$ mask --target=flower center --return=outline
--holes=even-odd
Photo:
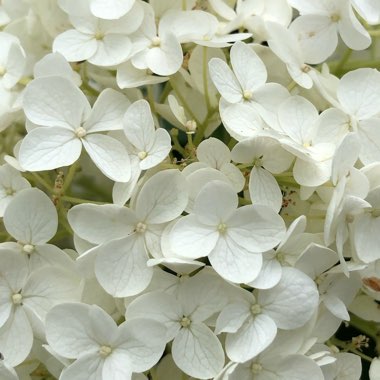
[[[186,133],[191,134],[195,133],[197,126],[196,122],[193,120],[188,120],[185,125],[186,131]]]
[[[305,64],[301,67],[301,71],[305,73],[308,73],[311,69],[311,67]]]
[[[82,127],[78,127],[75,131],[75,135],[79,138],[83,138],[85,135],[86,137],[87,131]]]
[[[262,311],[261,306],[259,304],[255,304],[251,306],[251,312],[253,315],[257,315],[261,313]]]
[[[21,294],[19,293],[17,293],[12,295],[12,301],[14,305],[20,305],[22,304],[22,300],[23,298]]]
[[[112,348],[108,346],[104,346],[106,345],[102,346],[101,346],[99,350],[99,353],[101,357],[105,358],[111,354],[112,350]]]
[[[105,36],[103,32],[97,31],[99,32],[96,32],[95,36],[94,36],[97,41],[103,40],[103,39]]]
[[[261,372],[263,368],[261,364],[259,363],[253,363],[251,367],[251,370],[253,374],[257,374]]]
[[[138,233],[144,233],[146,231],[146,227],[147,227],[145,223],[141,222],[139,222],[136,226],[135,232],[136,231]]]
[[[25,244],[24,246],[23,244],[22,251],[28,254],[31,254],[34,250],[35,249],[34,245],[29,244]]]
[[[244,90],[243,93],[243,98],[246,100],[250,100],[252,99],[253,95],[252,91],[248,90]]]
[[[160,38],[157,36],[155,37],[151,40],[151,46],[154,47],[159,47],[161,43]]]
[[[145,151],[142,151],[137,154],[137,155],[140,160],[141,160],[145,159],[148,155],[149,154]]]
[[[191,323],[191,320],[187,317],[184,316],[180,321],[181,326],[185,328],[189,327]]]
[[[224,233],[225,233],[227,229],[227,225],[224,223],[220,223],[217,228],[218,231],[223,234]]]
[[[276,258],[278,262],[282,265],[285,265],[286,263],[286,258],[284,253],[283,252],[279,252],[276,254]]]
[[[9,188],[5,188],[5,194],[8,196],[12,196],[16,191],[10,187]]]
[[[340,15],[336,14],[332,14],[330,17],[331,21],[335,23],[339,21],[340,19]]]

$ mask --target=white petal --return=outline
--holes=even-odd
[[[31,273],[22,291],[23,301],[24,305],[30,309],[43,321],[48,311],[55,305],[59,303],[74,301],[78,301],[81,297],[82,289],[80,278],[76,274],[69,271],[68,270],[55,267],[43,267]]]
[[[149,50],[146,56],[146,63],[149,68],[153,73],[164,76],[168,76],[176,73],[180,68],[182,64],[183,60],[183,54],[181,46],[176,37],[172,33],[168,33],[161,37],[161,42],[160,47],[154,47]]]
[[[111,20],[118,19],[126,14],[131,9],[135,2],[135,0],[115,0],[111,1],[107,0],[93,0],[90,4],[91,11],[96,17]]]
[[[247,303],[233,303],[226,306],[220,313],[216,322],[215,333],[219,334],[223,332],[232,333],[236,332],[241,328],[243,324],[251,314],[250,311],[250,305]]]
[[[54,127],[48,127],[46,128],[37,128],[28,133],[26,137],[22,141],[20,148],[19,157],[20,163],[25,170],[32,171],[39,171],[48,170],[70,165],[77,161],[80,155],[82,148],[82,143],[75,135],[73,131],[64,128]]]
[[[221,181],[211,181],[202,188],[195,200],[193,211],[197,216],[200,223],[217,228],[219,224],[225,222],[234,212],[237,208],[238,204],[238,198],[236,193],[232,186]]]
[[[260,353],[272,343],[277,334],[277,326],[271,318],[264,314],[260,314],[246,322],[240,330],[233,334],[228,334],[226,340],[226,352],[229,358],[235,362],[243,363],[251,359]]]
[[[376,118],[372,118],[374,119],[365,120],[360,123],[358,130],[358,134],[359,138],[362,148],[359,156],[361,161],[366,165],[380,160],[380,133],[379,131],[380,119]]]
[[[252,92],[257,88],[263,85],[267,79],[267,73],[265,65],[255,52],[247,45],[242,42],[238,41],[232,46],[230,54],[232,66],[235,74],[243,90],[247,90]]]
[[[20,255],[15,252],[11,250],[5,249],[1,249],[0,254],[1,265],[0,266],[0,275],[2,279],[2,286],[6,285],[8,289],[15,293],[19,292],[24,286],[26,281],[29,274],[28,261],[26,255]],[[9,298],[7,301],[10,302]]]
[[[112,66],[117,65],[126,61],[130,56],[132,49],[132,45],[131,41],[128,36],[120,34],[106,34],[102,40],[97,41],[97,49],[94,55],[88,58],[88,62],[98,66]]]
[[[129,354],[125,350],[121,350],[117,348],[118,349],[113,349],[111,354],[104,360],[102,371],[102,379],[117,380],[129,380],[132,378],[132,374],[133,370],[132,369],[131,360]]]
[[[242,191],[245,185],[245,178],[240,169],[235,166],[235,165],[231,163],[228,163],[222,166],[221,171],[229,180],[235,191],[235,192],[239,192]]]
[[[304,98],[299,96],[294,96],[284,101],[280,107],[278,116],[279,118],[280,125],[283,131],[295,141],[300,144],[309,143],[314,138],[317,118],[318,118],[318,113],[313,104]]]
[[[160,128],[155,131],[154,136],[154,142],[149,151],[147,157],[143,159],[140,163],[140,167],[142,170],[146,170],[158,165],[160,163],[166,158],[171,150],[171,138],[168,132],[164,128]]]
[[[22,307],[18,306],[15,310],[11,317],[8,319],[7,323],[0,328],[0,340],[1,352],[8,364],[14,367],[23,362],[29,354],[31,350],[33,342],[33,331],[26,315]]]
[[[127,111],[124,116],[124,131],[127,138],[131,144],[141,151],[149,152],[154,143],[155,132],[154,123],[149,103],[145,100],[138,100],[128,107]]]
[[[349,170],[353,167],[356,162],[358,158],[361,147],[357,134],[353,133],[348,133],[344,138],[337,149],[334,156],[332,163],[332,171],[331,178],[334,185],[336,185],[339,179],[348,174]]]
[[[239,245],[245,248],[250,252],[263,252],[273,248],[275,246],[281,241],[285,233],[285,227],[284,222],[281,217],[268,207],[260,205],[241,206],[227,222],[228,230],[228,237],[234,240]]]
[[[343,320],[347,321],[351,320],[349,315],[346,307],[342,300],[339,299],[339,298],[332,294],[325,294],[322,298],[323,301],[327,309],[335,316]]]
[[[83,93],[69,79],[62,77],[53,76],[51,77],[44,77],[35,79],[28,85],[23,98],[23,108],[28,119],[32,122],[38,125],[56,127],[62,127],[72,129],[79,127],[81,122],[87,115],[90,109],[89,102]]]
[[[88,135],[82,140],[84,146],[87,152],[95,164],[101,171],[104,175],[113,180],[119,182],[127,182],[131,176],[130,161],[128,153],[123,144],[110,136],[98,134],[97,133]]]
[[[298,36],[301,48],[305,58],[305,62],[312,64],[317,64],[322,62],[332,55],[336,48],[338,43],[338,38],[336,24],[331,21],[330,17],[323,15],[313,14],[311,15],[304,15],[295,19],[289,29]]]
[[[186,181],[180,171],[174,169],[159,172],[150,178],[144,185],[138,196],[136,203],[136,213],[141,220],[151,224],[165,223],[172,220],[181,215],[187,204],[188,200],[188,193],[186,187]]]
[[[303,326],[311,317],[315,311],[319,301],[319,294],[315,284],[307,275],[293,268],[283,268],[282,278],[278,284],[273,288],[266,290],[261,290],[258,299],[258,303],[264,306],[264,313],[268,315],[275,321],[277,326],[282,329],[292,329]]]
[[[136,187],[138,181],[140,177],[141,171],[139,163],[140,163],[140,159],[136,156],[132,155],[130,158],[131,164],[131,179],[126,183],[115,182],[112,192],[113,203],[117,205],[123,205],[129,200],[133,193]]]
[[[102,131],[118,130],[122,128],[122,120],[129,103],[128,99],[122,94],[110,88],[103,90],[97,99],[89,116],[84,125],[84,128],[90,133]]]
[[[288,355],[290,356],[285,356],[282,360],[276,361],[273,366],[267,366],[276,373],[277,377],[276,378],[280,380],[286,380],[290,379],[295,380],[302,380],[306,379],[311,380],[323,380],[324,378],[323,374],[320,368],[316,362],[310,358],[302,355]]]
[[[294,180],[295,178],[296,182],[304,186],[312,187],[319,186],[328,181],[331,175],[331,160],[327,160],[322,162],[315,162],[315,163],[303,160],[297,158],[294,165],[293,170]]]
[[[214,248],[219,238],[219,233],[216,228],[200,224],[197,217],[194,215],[187,215],[189,216],[182,217],[174,226],[171,232],[170,241],[171,246],[174,253],[180,256],[194,259],[208,255]]]
[[[198,160],[202,162],[206,163],[210,166],[216,169],[221,169],[223,165],[228,164],[231,160],[231,155],[230,151],[226,145],[221,141],[215,138],[211,137],[201,142],[198,147],[196,152]]]
[[[380,217],[375,218],[370,215],[364,215],[355,220],[354,237],[355,246],[357,253],[359,259],[366,263],[372,262],[380,258],[380,237],[378,232],[380,227]]]
[[[280,211],[282,204],[282,194],[279,186],[276,180],[270,172],[260,167],[254,167],[250,173],[249,190],[251,200],[253,204],[259,204],[264,205],[269,207],[276,212]]]
[[[345,111],[360,120],[369,118],[380,112],[380,74],[377,70],[368,68],[362,68],[350,72],[346,74],[341,78],[337,91],[337,96]]]
[[[212,58],[208,63],[211,78],[215,86],[218,90],[223,98],[230,103],[236,103],[240,102],[243,98],[243,92],[241,87],[236,77],[232,71],[229,67],[226,62],[218,58]]]
[[[371,38],[368,32],[364,27],[358,20],[355,15],[350,4],[347,3],[345,7],[343,8],[341,13],[341,17],[338,23],[338,28],[342,39],[347,46],[352,49],[357,50],[361,50],[365,49],[369,47],[371,43]]]
[[[101,244],[116,239],[124,237],[132,233],[137,220],[133,211],[125,207],[114,205],[103,205],[84,204],[75,206],[68,211],[68,220],[75,233],[84,239],[95,244]]]
[[[70,365],[63,370],[59,380],[83,380],[83,374],[86,374],[86,380],[98,380],[102,379],[102,373],[104,362],[100,355],[93,353],[88,354],[83,354],[80,358]]]
[[[88,59],[94,55],[97,49],[97,41],[92,34],[84,34],[74,29],[70,29],[58,35],[55,39],[53,45],[53,52],[57,52],[61,54],[70,62],[78,62],[83,61]]]
[[[262,263],[262,255],[257,253],[252,253],[227,236],[220,236],[216,245],[209,255],[210,263],[217,273],[227,280],[236,283],[246,283],[255,279],[258,275],[261,269]]]
[[[137,294],[144,290],[150,283],[153,273],[153,269],[147,266],[148,257],[144,246],[143,239],[135,234],[122,239],[115,240],[104,244],[97,249],[98,254],[95,263],[95,273],[99,282],[106,291],[115,297],[125,297]]]
[[[76,358],[80,356],[97,352],[100,344],[96,342],[95,337],[89,335],[89,331],[88,327],[89,321],[89,313],[92,307],[86,304],[72,303],[68,303],[56,306],[48,313],[46,320],[46,337],[49,344],[58,354],[68,358]]]
[[[10,317],[13,308],[13,304],[11,301],[13,293],[13,292],[11,288],[7,282],[5,278],[3,278],[3,275],[0,271],[0,327],[2,327]],[[21,289],[21,286],[20,288],[17,289]]]
[[[238,103],[240,104],[233,104],[224,109],[221,113],[221,117],[224,124],[229,134],[233,137],[239,141],[244,140],[242,139],[253,137],[259,133],[263,128],[263,123],[257,111],[248,105]]]
[[[127,353],[130,359],[133,372],[142,372],[148,370],[158,362],[162,355],[166,344],[165,333],[166,335],[166,327],[161,323],[145,318],[136,318],[125,322],[119,326],[120,335],[114,344],[118,347],[118,351],[122,350]]]
[[[158,292],[152,292],[141,295],[128,305],[126,312],[126,319],[138,319],[147,317],[147,311],[149,310],[148,317],[165,325],[167,329],[166,334],[166,341],[172,340],[176,335],[181,326],[180,327],[179,320],[183,317],[183,312],[178,302],[175,297],[166,293]]]
[[[254,288],[263,289],[268,289],[274,287],[280,281],[282,274],[282,269],[281,265],[278,261],[275,256],[270,259],[268,253],[264,253],[263,258],[263,264],[260,272],[257,278],[247,284]]]
[[[180,369],[187,374],[193,377],[201,379],[208,379],[217,375],[222,370],[224,363],[224,354],[222,346],[218,339],[206,325],[193,323],[189,328],[182,328],[174,340],[172,346],[172,350],[173,360]]]
[[[24,243],[33,244],[43,244],[50,240],[56,233],[58,225],[58,218],[56,209],[54,205],[47,195],[38,189],[34,188],[30,189],[26,189],[16,195],[16,196],[8,206],[4,215],[4,224],[7,230],[15,239]]]

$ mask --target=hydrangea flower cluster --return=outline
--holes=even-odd
[[[378,47],[380,43],[380,0],[1,0],[0,7],[0,380],[180,380],[203,379],[226,380],[380,380],[380,80]],[[341,335],[347,330],[351,332],[348,340]]]

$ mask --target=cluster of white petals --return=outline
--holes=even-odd
[[[380,141],[380,0],[0,0],[0,380],[380,380]]]

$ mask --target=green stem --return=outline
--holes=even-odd
[[[37,173],[35,172],[29,172],[33,178],[36,182],[44,187],[50,192],[52,191],[52,185],[51,185],[41,176]]]
[[[211,106],[209,94],[208,81],[208,71],[207,52],[207,48],[205,45],[203,48],[203,66],[202,70],[203,82],[203,86],[205,99],[208,113],[211,111]]]
[[[70,196],[63,196],[60,198],[62,201],[71,202],[69,203],[79,204],[88,203],[97,204],[101,205],[105,203],[104,202],[100,202],[89,200],[78,198]]]
[[[349,48],[348,48],[344,54],[342,58],[338,64],[335,68],[334,72],[336,75],[340,73],[340,72],[343,68],[349,59],[352,54],[353,50]]]
[[[159,102],[162,104],[163,103],[164,103],[169,94],[172,89],[172,88],[169,81],[165,84],[165,86],[160,96]]]
[[[148,101],[150,105],[152,112],[152,113],[156,113],[155,104],[154,90],[152,85],[148,85],[150,86],[147,86],[147,93]]]
[[[351,326],[362,332],[362,333],[376,341],[380,338],[377,334],[380,332],[380,324],[375,322],[367,321],[363,320],[355,315],[356,314],[350,314],[350,320],[349,322]]]
[[[341,75],[342,75],[347,72],[360,68],[364,67],[371,68],[380,68],[380,61],[375,59],[376,60],[365,60],[361,61],[357,60],[356,61],[346,62],[344,66],[344,70],[341,70]],[[331,72],[336,72],[336,69],[340,63],[340,61],[336,62],[331,62],[328,64]]]
[[[190,108],[185,99],[182,95],[179,90],[174,83],[174,82],[175,81],[171,82],[172,87],[179,99],[181,103],[187,112],[195,122],[199,125],[201,124],[197,118],[196,117],[192,109]]]
[[[196,134],[194,139],[194,143],[197,147],[199,144],[202,140],[203,139],[206,128],[207,128],[209,119],[211,118],[215,111],[215,110],[211,109],[207,114],[205,119],[203,123],[199,124],[199,123],[196,124],[200,126],[197,129]]]
[[[72,165],[71,165],[64,181],[63,190],[63,194],[69,188],[71,184],[78,169],[78,161],[77,161]]]
[[[191,158],[195,158],[196,156],[196,149],[193,143],[192,135],[191,133],[187,133],[187,139],[188,143],[187,145],[189,153]]]

